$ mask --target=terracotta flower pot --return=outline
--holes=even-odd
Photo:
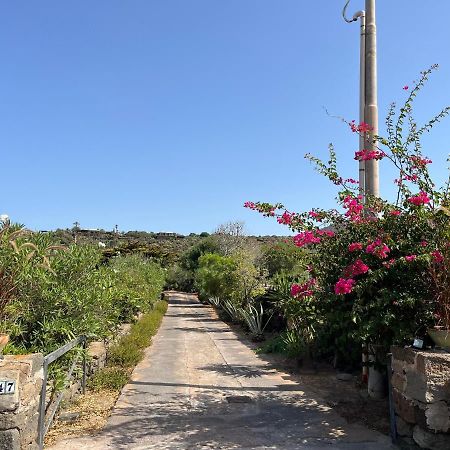
[[[10,337],[8,334],[0,334],[0,355],[7,344],[8,344]]]
[[[435,344],[435,345],[444,349],[448,351],[450,351],[450,330],[446,329],[440,329],[435,328],[431,329],[428,329],[428,334],[431,338]]]

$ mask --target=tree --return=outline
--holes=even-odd
[[[245,243],[244,222],[235,221],[237,222],[229,222],[220,225],[215,231],[213,235],[218,245],[220,252],[226,256],[228,256],[238,251],[243,249]]]

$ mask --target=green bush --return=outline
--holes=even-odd
[[[95,391],[103,390],[104,389],[114,391],[120,391],[125,385],[128,381],[129,377],[127,370],[120,367],[105,367],[97,372],[89,379],[88,384],[89,388]]]
[[[11,335],[11,341],[5,352],[19,353],[38,352],[49,353],[80,334],[97,339],[110,336],[121,322],[130,320],[138,311],[147,311],[157,300],[164,284],[164,271],[155,263],[138,256],[117,257],[109,264],[102,264],[102,255],[97,247],[90,245],[75,245],[64,247],[54,245],[53,235],[25,232],[19,227],[7,223],[0,226],[0,295],[5,300],[0,306],[0,331]]]
[[[165,282],[165,277],[163,269],[156,263],[137,254],[120,257],[112,258],[109,265],[114,273],[115,283],[120,295],[117,299],[120,310],[119,321],[130,321],[139,312],[145,312],[152,306],[159,297]]]
[[[150,344],[151,337],[156,333],[161,323],[163,317],[167,309],[167,303],[164,301],[160,301],[155,304],[154,310],[144,315],[139,321],[132,325],[131,329],[129,334],[121,338],[117,344],[112,347],[108,355],[108,364],[128,368],[132,367],[138,363],[142,358],[144,349]]]

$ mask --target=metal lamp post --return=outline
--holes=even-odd
[[[346,10],[351,0],[347,0],[343,10],[343,16],[346,22],[351,23],[360,20],[361,29],[360,36],[360,123],[365,122],[371,127],[371,131],[360,135],[359,150],[376,150],[376,144],[373,137],[378,134],[378,115],[377,92],[377,54],[376,33],[375,0],[365,0],[365,11],[357,11],[350,20],[346,16]],[[377,160],[371,160],[369,161],[359,161],[359,173],[360,191],[364,201],[366,195],[379,196],[379,164]]]
[[[351,23],[360,20],[360,100],[359,117],[360,123],[366,122],[370,127],[371,131],[366,133],[360,133],[359,146],[360,151],[366,150],[371,151],[376,149],[376,143],[374,138],[378,133],[377,77],[377,58],[375,4],[375,0],[365,0],[365,11],[357,11],[350,20],[346,16],[346,10],[351,0],[347,0],[343,10],[343,17],[346,22]],[[379,197],[379,162],[375,160],[359,161],[359,179],[360,193],[364,203],[368,195]],[[367,344],[363,344],[362,352],[363,374],[363,381],[368,382],[368,394],[373,397],[383,397],[383,375],[372,367],[368,370],[369,359],[373,358],[373,354],[369,357]]]

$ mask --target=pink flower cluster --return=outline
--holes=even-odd
[[[401,215],[401,211],[397,210],[391,210],[389,214],[393,216],[399,216]]]
[[[352,132],[357,133],[364,133],[372,131],[373,129],[370,125],[364,122],[361,122],[361,123],[357,125],[355,121],[356,120],[352,120],[349,125],[351,129]]]
[[[422,168],[426,166],[427,164],[431,164],[432,162],[432,160],[427,158],[423,158],[419,156],[414,155],[410,157],[411,161],[415,164],[415,168]]]
[[[350,196],[345,197],[343,201],[343,205],[346,210],[345,216],[350,218],[353,221],[361,221],[361,214],[364,208],[361,202],[361,196],[356,197]]]
[[[392,258],[387,261],[385,261],[382,263],[385,268],[389,269],[396,261],[394,258]]]
[[[387,258],[389,251],[390,253],[390,249],[385,243],[384,244],[380,238],[378,238],[366,247],[366,253],[375,255],[376,256],[381,259],[383,259]]]
[[[356,276],[364,274],[368,272],[369,270],[369,266],[364,263],[361,259],[357,259],[350,267],[351,274],[352,276]]]
[[[408,202],[416,206],[421,206],[430,202],[430,199],[427,194],[423,191],[420,192],[420,193],[407,199]]]
[[[417,259],[417,255],[416,255],[412,254],[414,255],[409,255],[405,256],[405,260],[408,262],[411,262],[416,260]]]
[[[365,161],[374,160],[380,160],[387,155],[383,152],[379,150],[360,150],[362,151],[357,151],[356,150],[354,159],[357,160]]]
[[[312,278],[303,284],[293,284],[291,287],[291,296],[294,297],[302,298],[310,296],[312,296],[314,292],[312,288],[317,284],[315,283],[317,283],[315,278]]]
[[[335,294],[338,295],[344,295],[352,292],[355,282],[356,281],[350,278],[340,278],[335,285],[334,290]]]
[[[443,262],[444,262],[444,258],[441,252],[437,250],[436,250],[431,253],[434,262],[439,264]]]
[[[321,242],[321,238],[315,235],[316,234],[312,231],[305,231],[300,233],[293,238],[294,240],[294,244],[299,247],[302,247],[309,244],[314,244],[319,243]]]
[[[351,243],[348,247],[348,251],[350,252],[361,251],[363,247],[364,246],[360,243],[358,242],[354,243]]]
[[[313,210],[308,213],[308,214],[311,218],[315,219],[317,222],[321,222],[323,219],[323,215]]]
[[[334,237],[334,232],[327,230],[318,230],[312,231],[308,230],[298,234],[298,235],[294,236],[293,240],[295,245],[299,247],[302,247],[309,244],[315,244],[320,243],[323,236]]]
[[[277,218],[277,221],[279,224],[290,225],[295,214],[294,213],[290,213],[287,211],[285,211],[281,216]]]
[[[253,210],[255,210],[261,213],[265,216],[275,216],[275,209],[277,208],[266,203],[265,204],[255,203],[251,201],[247,201],[244,203],[244,207]]]

